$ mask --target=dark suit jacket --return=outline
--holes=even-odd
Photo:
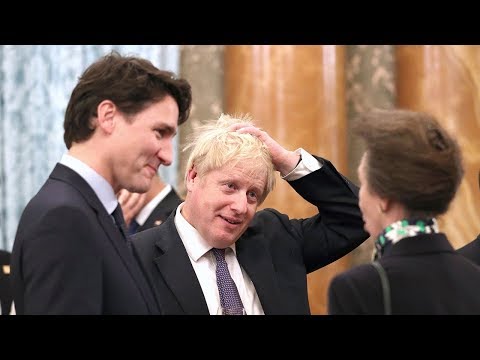
[[[480,269],[455,251],[444,234],[426,234],[404,239],[386,249],[384,254],[379,261],[385,270],[389,279],[391,291],[391,300],[392,314],[480,314]],[[384,314],[382,291],[379,274],[371,264],[363,264],[336,276],[332,281],[328,290],[329,314]]]
[[[47,181],[26,207],[20,219],[12,253],[12,281],[16,314],[146,314],[158,312],[152,293],[122,235],[90,186],[76,172],[61,164],[57,164]]]
[[[262,305],[265,314],[310,314],[307,292],[307,274],[320,268],[340,258],[361,244],[369,235],[363,231],[363,223],[358,206],[358,188],[342,177],[326,159],[323,168],[290,183],[295,190],[308,201],[318,207],[320,213],[308,219],[290,219],[272,208],[258,211],[246,231],[236,242],[237,259],[252,280]],[[132,242],[135,254],[155,290],[156,297],[162,314],[210,314],[200,285],[174,223],[174,213],[169,217],[163,225],[135,234]]]
[[[1,313],[3,315],[7,315],[10,313],[12,301],[13,297],[10,284],[10,278],[9,269],[11,261],[11,253],[4,250],[0,250],[0,291]]]
[[[480,265],[480,234],[476,239],[467,244],[461,248],[460,247],[457,251],[462,255],[469,259],[478,265]]]
[[[138,227],[137,232],[139,232],[159,225],[165,221],[168,217],[177,207],[182,201],[182,200],[172,187],[171,191],[165,196],[165,197],[155,208],[146,220],[144,224]]]

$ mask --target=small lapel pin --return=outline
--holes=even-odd
[[[9,273],[10,275],[10,266],[8,265],[3,265],[2,270],[3,268],[3,273],[8,275]]]

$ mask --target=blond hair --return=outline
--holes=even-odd
[[[234,167],[240,164],[249,170],[251,175],[260,176],[265,176],[266,182],[264,191],[260,199],[260,204],[264,200],[270,191],[274,188],[275,182],[275,172],[270,153],[264,143],[255,136],[247,133],[239,133],[230,129],[231,126],[237,123],[244,123],[254,126],[252,119],[249,115],[241,115],[234,117],[222,113],[217,120],[208,121],[197,127],[190,138],[189,144],[182,150],[185,151],[192,149],[188,159],[185,180],[190,169],[195,166],[199,175],[202,176],[211,171],[221,168],[225,166]]]

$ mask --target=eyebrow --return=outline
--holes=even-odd
[[[258,186],[254,186],[250,188],[250,189],[254,191],[260,196],[262,196],[264,192],[264,188],[256,187]]]

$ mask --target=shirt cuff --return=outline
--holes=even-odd
[[[301,159],[297,165],[291,172],[284,176],[281,176],[281,178],[287,181],[293,181],[301,178],[313,172],[319,170],[323,166],[323,162],[318,160],[312,155],[306,151],[302,148],[298,148],[300,149],[295,150],[295,153],[300,155]]]

